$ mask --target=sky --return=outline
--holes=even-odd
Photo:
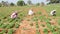
[[[45,4],[49,2],[46,2],[46,0],[31,0],[33,4],[44,2]],[[18,0],[0,0],[0,2],[3,1],[8,1],[10,4],[12,2],[16,4],[18,2],[16,1],[20,1]],[[28,0],[24,0],[24,1],[26,4]]]

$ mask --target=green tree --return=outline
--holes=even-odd
[[[44,6],[46,4],[43,2],[41,2],[41,6]]]
[[[50,0],[50,3],[59,3],[60,0]]]
[[[38,6],[41,4],[39,3],[35,4]]]
[[[9,6],[9,4],[7,0],[6,2],[4,1],[0,2],[2,3],[2,6]]]
[[[23,1],[18,1],[17,4],[19,6],[24,6],[25,4],[25,2]]]
[[[14,3],[10,3],[10,6],[14,6],[15,4]]]
[[[0,4],[0,8],[2,6],[1,2]]]
[[[27,2],[30,6],[32,4],[31,0],[28,0]]]

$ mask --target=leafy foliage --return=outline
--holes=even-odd
[[[14,30],[13,29],[9,29],[8,34],[13,34]]]
[[[43,32],[46,34],[48,34],[48,29],[45,28]]]
[[[14,6],[15,4],[14,3],[10,3],[10,6]]]
[[[20,25],[17,23],[15,23],[15,27],[18,28]]]
[[[30,5],[32,5],[32,4],[31,0],[29,0],[26,2]]]
[[[36,16],[31,19],[34,21],[38,21],[38,18]]]
[[[0,4],[0,8],[2,6],[1,2]]]
[[[37,30],[36,29],[36,34],[40,34],[41,33]]]
[[[59,3],[60,0],[50,0],[50,3]]]
[[[18,1],[17,4],[19,6],[24,6],[25,4],[25,2],[23,1]]]

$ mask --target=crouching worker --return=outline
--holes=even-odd
[[[17,11],[16,11],[12,13],[10,17],[13,18],[11,19],[17,18],[17,13],[18,15]]]
[[[31,8],[28,12],[29,17],[30,16],[34,14],[33,10]]]
[[[50,12],[50,15],[55,16],[56,16],[56,10],[54,10]]]
[[[18,16],[17,17],[18,13],[16,10],[15,12],[13,12],[10,16],[11,20],[9,21],[11,22],[17,18]]]

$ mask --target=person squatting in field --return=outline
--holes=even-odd
[[[7,19],[11,22],[15,20],[15,22],[18,16],[18,12],[16,11],[15,11],[10,15],[10,19]]]
[[[31,8],[28,12],[29,17],[30,16],[34,14],[33,10]]]
[[[50,15],[55,16],[56,16],[56,10],[52,10],[50,13]]]
[[[18,15],[17,11],[16,11],[12,13],[10,18],[15,19],[13,18],[17,18],[17,13]]]

